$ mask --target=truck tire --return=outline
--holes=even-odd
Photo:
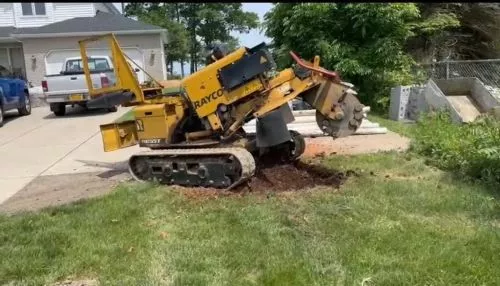
[[[66,111],[66,104],[64,103],[51,103],[51,105],[50,107],[53,112],[56,116],[64,116]]]
[[[23,107],[18,108],[18,113],[22,116],[30,115],[31,113],[31,109],[32,109],[31,105],[31,101],[28,93],[26,91],[24,95],[25,97],[24,102],[22,106]]]
[[[80,103],[79,106],[81,107],[86,111],[90,110],[89,109],[86,102],[82,102],[84,103]]]
[[[0,102],[0,126],[1,128],[4,124],[4,113],[2,104]]]

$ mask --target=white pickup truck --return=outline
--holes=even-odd
[[[72,57],[65,60],[60,74],[50,75],[46,75],[42,82],[42,86],[45,98],[50,105],[50,110],[57,116],[61,116],[65,115],[67,105],[79,105],[86,108],[86,104],[90,99],[83,69],[83,63],[81,57]],[[115,79],[111,58],[107,56],[93,56],[88,58],[89,70],[90,68],[92,83],[94,88],[100,88],[114,85]],[[110,106],[107,111],[114,112],[117,110],[117,106]]]

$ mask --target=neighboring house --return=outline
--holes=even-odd
[[[34,86],[39,86],[45,74],[58,74],[61,70],[64,59],[68,57],[80,56],[78,41],[87,37],[111,32],[115,34],[124,52],[147,72],[157,79],[166,79],[167,74],[164,47],[166,40],[166,30],[159,27],[143,23],[123,16],[112,3],[31,3],[0,3],[0,65],[14,73],[24,77]],[[105,45],[96,44],[89,51],[89,55],[103,55]],[[147,80],[147,76],[142,71],[137,74],[141,81]]]

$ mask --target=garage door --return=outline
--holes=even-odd
[[[4,48],[0,48],[0,66],[3,68],[0,68],[0,72],[4,70],[6,70],[4,71],[10,70],[10,65],[8,57],[8,49]]]
[[[66,58],[73,57],[80,57],[80,51],[76,49],[74,50],[55,50],[48,53],[45,57],[46,73],[50,75],[51,74],[59,74],[63,67]],[[129,57],[142,68],[144,69],[144,65],[143,54],[138,48],[122,48],[125,54]],[[110,50],[102,49],[88,49],[86,53],[90,56],[111,56]],[[139,70],[138,74],[138,78],[141,83],[144,82],[145,76],[143,72]]]

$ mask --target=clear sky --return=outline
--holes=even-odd
[[[252,47],[262,42],[270,43],[270,39],[265,36],[263,32],[258,29],[252,29],[249,34],[232,33],[233,36],[238,38],[241,45],[249,47]],[[263,21],[264,15],[267,12],[272,8],[272,3],[243,3],[243,10],[249,12],[254,12],[258,14],[260,20]],[[174,73],[180,74],[180,64],[176,63],[174,66]],[[189,64],[185,64],[185,72],[189,74]],[[113,3],[117,7],[121,12],[121,3]]]
[[[251,47],[256,45],[264,41],[264,42],[269,43],[270,39],[265,36],[264,33],[259,30],[261,29],[253,29],[249,34],[245,34],[233,33],[232,36],[238,37],[240,44],[244,46]],[[247,12],[253,12],[257,13],[261,22],[262,22],[264,18],[264,14],[271,10],[272,6],[272,3],[243,3],[243,10]]]

